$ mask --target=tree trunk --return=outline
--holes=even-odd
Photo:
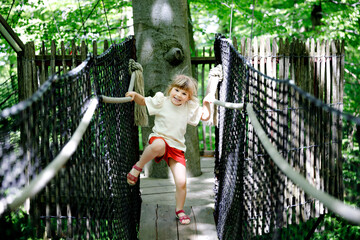
[[[188,22],[188,5],[186,0],[132,0],[133,9],[134,25],[138,62],[143,66],[143,70],[145,86],[145,96],[154,96],[156,92],[164,92],[174,75],[181,73],[191,76],[191,63],[189,43]],[[185,155],[187,162],[187,173],[191,176],[197,176],[201,174],[200,168],[199,149],[197,127],[188,126],[186,135],[185,136],[187,149]],[[145,166],[145,174],[151,177],[166,178],[169,176],[169,169],[163,160],[159,165],[152,161]],[[148,142],[148,137],[154,124],[154,117],[149,117],[149,127],[142,128],[142,137],[144,145]]]

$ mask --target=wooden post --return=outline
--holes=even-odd
[[[67,66],[65,58],[66,53],[65,46],[64,42],[62,40],[61,42],[61,54],[62,62],[63,74],[66,74],[67,72]]]
[[[109,48],[109,44],[107,40],[104,40],[104,52]]]
[[[95,41],[93,41],[93,54],[95,58],[98,54],[97,43],[96,41]]]
[[[330,194],[334,196],[336,196],[336,161],[338,158],[338,149],[333,146],[337,146],[337,141],[339,141],[338,137],[336,123],[337,125],[337,117],[333,114],[331,114],[331,142],[330,146],[332,150],[331,152],[330,165]],[[331,103],[336,104],[338,101],[338,66],[336,58],[337,54],[337,50],[334,39],[331,43],[332,66],[332,76],[331,80],[332,84],[332,99]]]
[[[71,53],[72,65],[71,69],[75,68],[77,64],[76,61],[77,52],[77,48],[74,38],[71,43],[72,49]]]
[[[257,207],[258,207],[256,203],[257,195],[256,191],[252,191],[251,205],[251,215],[253,218],[251,225],[252,225],[252,231],[254,236],[256,236],[258,227],[257,214],[258,214]],[[249,154],[249,158],[254,159],[256,154],[258,150],[258,139],[256,133],[254,135],[252,123],[251,125],[251,129],[249,125],[249,142],[251,142],[251,138],[253,146]],[[258,89],[260,85],[259,82],[259,75],[256,73],[254,73],[253,80],[251,83],[254,87],[249,89],[250,93],[251,93],[249,101],[256,105],[258,100],[257,97],[252,98],[252,95],[259,95]],[[250,161],[251,176],[250,180],[253,184],[252,189],[258,189],[258,184],[257,179],[258,177],[257,170],[255,166],[254,161]],[[253,44],[253,50],[252,48],[254,59],[253,66],[256,71],[258,68],[258,60],[259,56],[258,41],[257,37],[254,37]]]
[[[208,129],[209,129],[209,133],[208,138],[209,136],[209,141],[210,149],[209,149],[211,153],[211,156],[214,156],[214,150],[212,146],[213,146],[212,137],[212,130],[213,126],[209,126]],[[212,57],[212,48],[210,48],[209,51],[209,57]],[[210,62],[209,67],[209,72],[212,67],[212,65]],[[236,37],[234,37],[232,38],[235,39],[236,42]],[[215,106],[215,109],[217,109],[217,106]],[[214,67],[216,67],[215,64]],[[203,87],[205,87],[204,85]]]
[[[282,149],[278,149],[285,160],[287,157],[285,145],[284,128],[287,123],[285,122],[285,118],[284,116],[287,111],[287,107],[285,104],[284,99],[285,93],[285,89],[284,89],[286,84],[279,84],[279,103],[278,107],[280,112],[282,112],[279,116],[279,129],[278,127],[279,135],[279,139],[282,146]],[[279,61],[278,65],[279,65],[278,77],[280,80],[284,79],[285,57],[285,49],[284,42],[282,38],[279,39],[279,44],[278,57]],[[289,193],[287,190],[287,179],[288,178],[284,177],[284,188],[280,190],[282,193],[283,198],[280,199],[280,203],[283,208],[286,209],[286,197],[287,199]],[[287,225],[286,216],[286,211],[282,211],[282,223],[286,225]]]
[[[202,100],[205,96],[205,64],[202,64],[201,78],[201,82],[202,90],[201,88]],[[204,150],[205,153],[208,149],[207,150],[206,135],[206,128],[205,124],[202,123],[202,134]],[[202,55],[204,58],[205,56],[205,48],[203,48]]]
[[[241,55],[245,56],[246,50],[245,49],[246,45],[245,44],[246,39],[244,36],[241,40],[241,52],[240,50],[241,54]]]
[[[326,144],[325,146],[324,157],[325,155],[323,168],[325,173],[325,191],[330,194],[330,169],[331,147],[331,136],[330,138],[331,133],[330,131],[331,125],[330,123],[331,115],[327,112],[324,113],[325,117],[325,136],[324,143]],[[326,66],[326,100],[325,104],[330,104],[331,100],[331,72],[330,45],[330,41],[327,41],[326,46],[326,54],[329,58],[327,59]]]
[[[17,55],[17,64],[18,82],[18,102],[19,102],[25,99],[25,86],[26,68],[26,47],[24,47],[24,51],[19,52]]]
[[[338,119],[338,133],[339,137],[338,146],[338,156],[339,156],[337,164],[338,176],[338,184],[339,188],[337,197],[341,200],[343,200],[344,194],[343,174],[342,173],[342,119],[341,115]],[[342,39],[340,47],[339,45],[340,54],[339,59],[340,61],[339,66],[340,70],[339,83],[339,96],[338,100],[339,104],[338,106],[338,110],[342,112],[343,110],[343,105],[344,81],[344,67],[345,61],[344,63],[345,57],[345,41],[343,40]]]
[[[47,80],[46,76],[45,63],[45,59],[44,61],[46,53],[45,52],[45,44],[43,40],[42,43],[40,51],[40,55],[42,58],[40,74],[40,85],[41,85]]]
[[[263,207],[262,200],[261,202],[257,202],[259,206],[256,206],[257,212],[256,210],[257,222],[257,234],[262,235],[263,233],[263,228],[264,226],[263,221],[264,215],[262,209],[263,211]],[[266,101],[266,97],[265,93],[266,89],[266,83],[263,76],[259,76],[260,92],[259,98],[260,104],[260,108],[264,108],[264,102]],[[260,40],[260,72],[264,73],[265,71],[265,39],[262,37]],[[261,190],[257,196],[257,198],[264,199],[264,194]],[[258,150],[260,151],[264,151],[264,150],[260,142],[258,140]],[[264,160],[263,157],[260,157],[259,162],[263,165]],[[263,169],[257,169],[260,173]],[[258,181],[259,179],[260,178],[255,179]],[[262,120],[263,118],[265,116],[262,116]]]
[[[51,76],[55,74],[56,74],[55,66],[56,52],[56,45],[54,40],[52,40],[51,43],[51,49],[50,66],[50,72]]]

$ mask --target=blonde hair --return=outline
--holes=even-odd
[[[171,82],[166,91],[166,95],[169,95],[172,89],[172,88],[176,87],[189,92],[189,100],[197,100],[197,81],[193,78],[186,75],[175,75]]]

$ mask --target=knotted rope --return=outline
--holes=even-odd
[[[130,59],[129,62],[129,70],[130,74],[134,73],[135,75],[134,90],[141,95],[144,96],[144,87],[143,70],[142,65],[136,62],[132,59]],[[135,119],[135,124],[138,126],[147,126],[148,124],[148,117],[146,111],[146,106],[142,106],[137,104],[135,104],[135,109],[134,113]]]

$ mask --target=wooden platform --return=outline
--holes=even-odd
[[[214,240],[218,239],[213,215],[214,207],[214,176],[213,172],[214,166],[214,158],[201,158],[201,165],[202,175],[198,177],[188,178],[187,183],[187,196],[184,211],[191,217],[191,224],[187,225],[180,225],[175,217],[175,188],[173,179],[158,179],[148,178],[142,174],[140,185],[143,203],[142,204],[139,240],[176,240],[180,239],[197,240]]]

